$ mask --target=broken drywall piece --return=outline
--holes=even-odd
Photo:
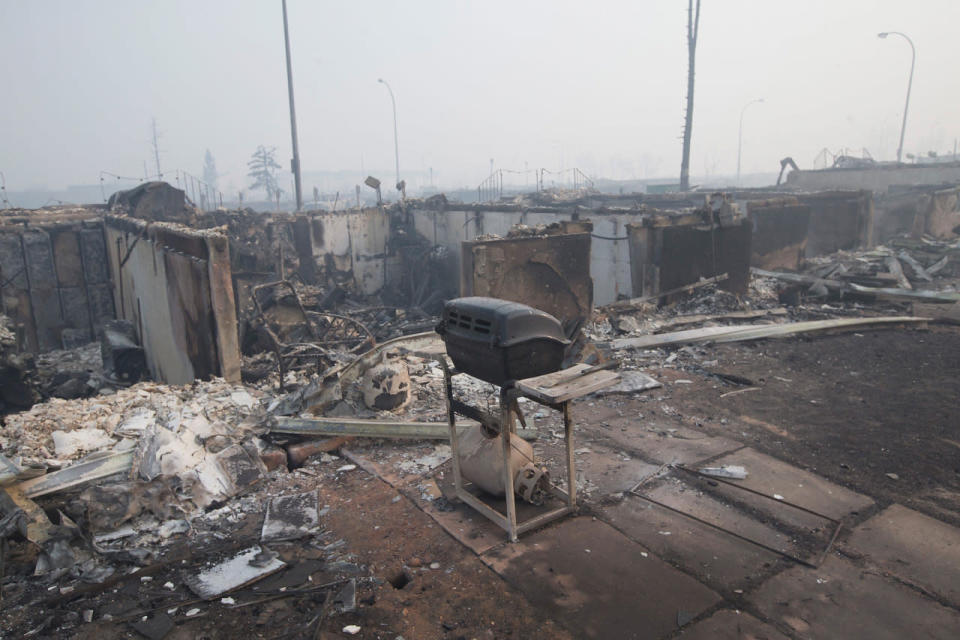
[[[56,454],[59,458],[69,458],[81,452],[92,452],[109,447],[115,444],[115,440],[102,430],[98,428],[83,428],[70,431],[55,431],[51,433]]]
[[[236,589],[253,583],[283,569],[287,564],[275,557],[262,561],[264,551],[258,546],[254,546],[225,561],[208,568],[195,575],[186,576],[184,582],[195,594],[204,599],[210,600]]]
[[[234,444],[215,454],[206,454],[202,461],[193,468],[180,475],[185,487],[189,491],[191,500],[200,508],[205,508],[215,502],[222,501],[237,494],[245,488],[260,480],[266,473],[266,467],[258,456],[251,456],[240,444]]]
[[[725,465],[718,467],[705,467],[698,470],[701,474],[713,477],[736,479],[745,479],[749,474],[745,467],[741,465]]]
[[[122,436],[139,437],[147,427],[156,423],[157,419],[157,412],[148,408],[140,408],[129,417],[119,424],[114,433]]]
[[[162,426],[150,425],[145,430],[139,442],[135,455],[135,472],[142,480],[151,481],[160,476],[175,476],[200,464],[205,456],[205,451],[191,431],[178,434]]]
[[[603,396],[617,394],[631,394],[662,387],[661,383],[643,372],[632,370],[619,370],[620,379],[615,385],[596,391],[594,395]]]
[[[316,532],[319,526],[319,499],[317,491],[312,491],[298,494],[276,497],[269,502],[261,533],[261,540],[265,542],[269,541],[292,540],[308,536]]]

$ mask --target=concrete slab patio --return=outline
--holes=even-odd
[[[718,594],[658,558],[605,523],[588,517],[577,517],[531,534],[515,544],[507,544],[484,555],[483,560],[538,608],[559,620],[580,638],[660,638],[670,633],[722,600]]]
[[[859,567],[840,557],[832,556],[818,569],[795,567],[783,572],[766,582],[750,599],[760,612],[770,620],[789,629],[795,638],[823,640],[902,640],[908,638],[924,638],[942,640],[955,640],[960,630],[960,613],[923,596],[910,588],[885,578],[872,569]]]
[[[960,608],[960,530],[927,516],[895,504],[855,528],[846,545],[864,555],[866,560],[904,581],[934,595],[953,606]]]

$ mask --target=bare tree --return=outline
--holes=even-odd
[[[690,188],[689,179],[690,150],[692,127],[694,98],[695,58],[699,26],[700,0],[696,0],[696,5],[694,11],[694,0],[688,0],[688,20],[687,31],[688,53],[688,81],[685,119],[683,135],[683,146],[680,179],[680,191],[686,191]]]
[[[268,200],[279,196],[282,191],[277,184],[276,173],[282,166],[275,159],[276,147],[269,148],[260,144],[248,162],[248,177],[254,181],[249,185],[250,190],[262,189],[266,191]]]

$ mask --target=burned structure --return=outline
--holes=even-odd
[[[881,593],[905,618],[882,623],[943,637],[960,622],[954,568],[941,572],[897,532],[914,526],[948,565],[956,558],[959,495],[949,468],[957,440],[945,403],[922,377],[955,392],[960,314],[957,186],[929,185],[875,192],[866,186],[808,193],[787,187],[714,193],[606,195],[591,191],[545,192],[480,204],[453,203],[442,196],[337,212],[258,213],[251,210],[200,211],[170,185],[149,182],[100,206],[3,211],[0,215],[0,400],[0,558],[5,634],[139,633],[144,636],[280,630],[287,635],[404,633],[409,637],[471,636],[632,637],[641,622],[647,637],[717,637],[734,622],[759,637],[806,637],[832,605],[863,613]],[[905,439],[898,384],[910,398],[924,437]],[[495,597],[505,583],[516,593],[509,614]]]

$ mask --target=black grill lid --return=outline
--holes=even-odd
[[[485,341],[494,346],[506,347],[530,340],[544,338],[554,340],[565,345],[571,343],[564,334],[561,323],[551,315],[527,305],[495,298],[483,297],[466,297],[451,300],[445,303],[443,317],[443,331]]]

